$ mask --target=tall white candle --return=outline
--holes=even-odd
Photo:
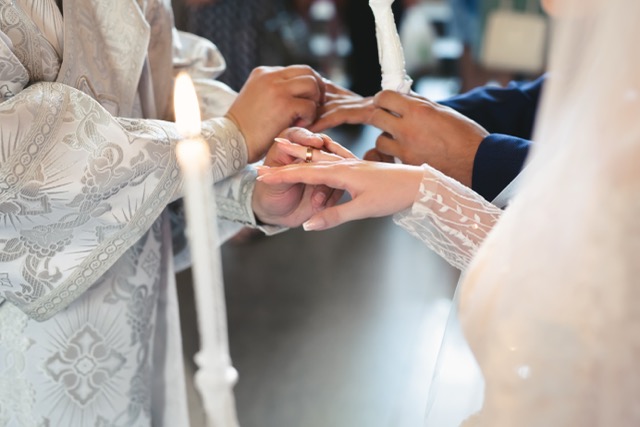
[[[405,68],[404,52],[402,47],[391,7],[394,0],[369,0],[369,5],[374,15],[379,58],[382,74],[382,89],[395,91],[403,93],[409,93],[411,89],[412,80],[407,74]]]
[[[183,139],[178,144],[176,148],[177,159],[183,176],[183,189],[187,226],[187,235],[190,247],[201,348],[195,358],[199,369],[195,377],[195,383],[203,399],[209,427],[234,427],[238,426],[233,393],[232,389],[237,379],[237,374],[231,363],[229,354],[225,303],[219,247],[211,162],[208,144],[200,137],[201,121],[196,93],[190,78],[185,74],[181,74],[177,77],[174,93],[176,124]]]

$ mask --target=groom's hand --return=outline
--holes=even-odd
[[[390,91],[382,91],[374,97],[375,110],[370,119],[370,123],[384,132],[376,140],[376,155],[381,156],[388,156],[400,159],[404,164],[419,165],[427,163],[447,175],[470,187],[475,157],[478,147],[485,137],[489,134],[482,126],[452,109],[414,94],[406,95]]]

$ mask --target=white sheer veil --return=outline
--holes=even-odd
[[[579,426],[640,426],[640,53],[640,0],[562,0],[561,18],[556,19],[549,72],[537,121],[534,148],[517,194],[463,276],[456,296],[457,314],[449,324],[433,384],[428,425],[443,427],[464,421],[463,426],[519,427],[536,426],[572,427]],[[455,331],[460,326],[471,352],[456,355],[467,361],[458,366],[453,363]],[[439,416],[444,406],[458,403],[459,417],[449,425]],[[468,374],[454,394],[443,379],[453,370],[461,375]]]

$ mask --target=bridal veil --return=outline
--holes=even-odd
[[[446,426],[436,419],[447,399],[459,399],[461,425],[501,427],[553,426],[558,427],[593,426],[640,426],[640,183],[640,24],[640,0],[556,0],[561,10],[554,23],[548,77],[534,135],[535,145],[517,193],[462,277],[457,293],[455,313],[446,333],[432,389],[431,406],[426,425]],[[458,373],[468,375],[453,394],[443,378],[455,367],[452,346],[458,327],[470,350],[456,360],[466,359]]]

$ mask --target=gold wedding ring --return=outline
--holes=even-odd
[[[312,161],[313,155],[313,148],[311,147],[307,147],[305,159],[305,163],[309,163]]]

